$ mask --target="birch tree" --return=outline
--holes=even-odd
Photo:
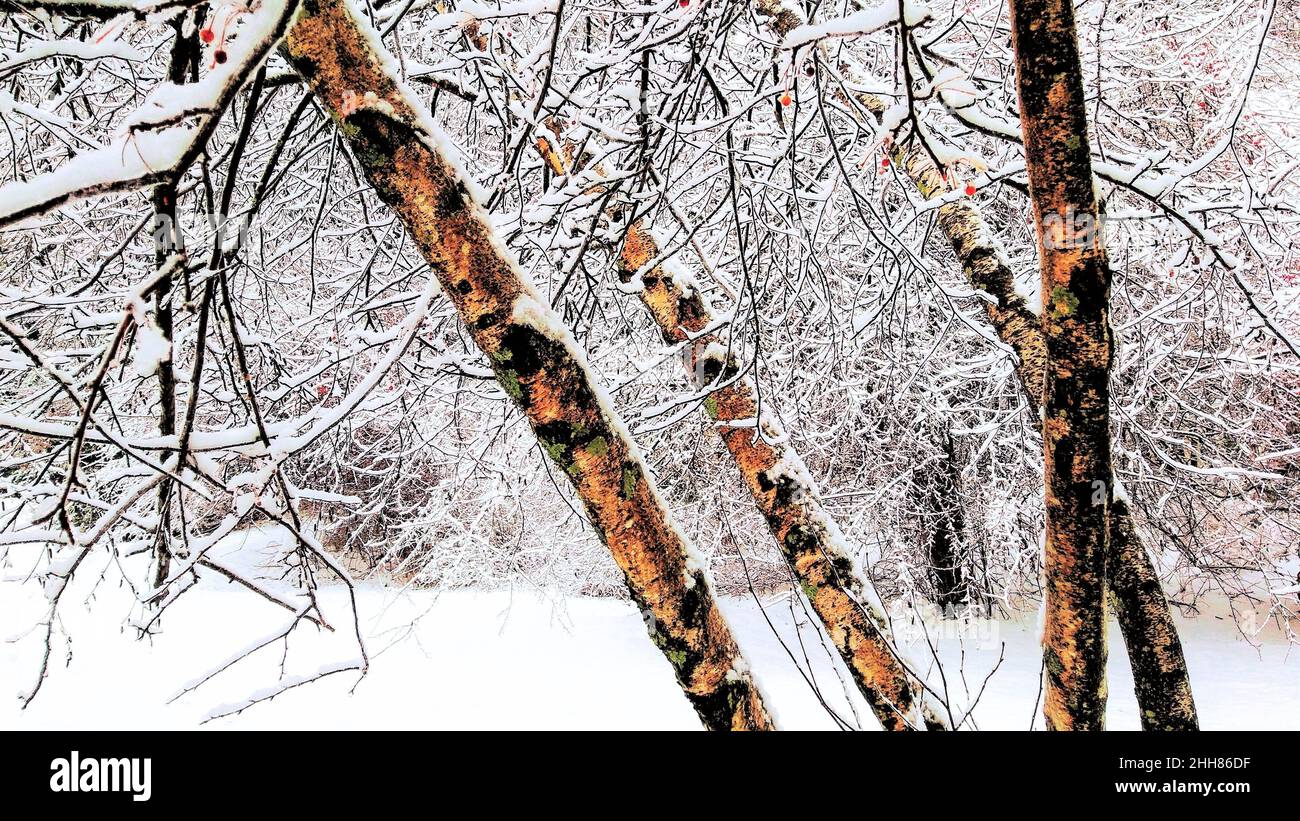
[[[205,579],[223,579],[289,616],[260,654],[308,628],[357,634],[355,656],[326,675],[369,670],[358,618],[323,606],[318,590],[362,577],[405,588],[505,587],[636,599],[591,507],[582,436],[540,438],[518,400],[541,388],[485,354],[460,298],[427,265],[434,239],[407,229],[430,209],[387,205],[416,172],[395,179],[358,131],[387,129],[386,104],[401,110],[480,204],[475,225],[525,289],[579,373],[563,421],[607,385],[601,419],[625,418],[645,477],[722,595],[745,596],[805,623],[788,657],[824,701],[809,655],[845,660],[834,685],[864,693],[885,725],[922,726],[932,697],[949,724],[970,728],[981,675],[940,670],[929,646],[905,646],[928,602],[949,602],[945,631],[974,616],[1028,617],[1041,603],[1043,331],[1029,188],[1005,10],[993,0],[924,8],[918,3],[806,8],[763,2],[391,2],[352,7],[385,77],[402,79],[397,102],[357,82],[327,107],[279,47],[294,9],[283,3],[20,0],[0,21],[0,564],[52,597],[33,640],[57,659],[71,576],[127,584],[137,598],[126,628],[147,637]],[[1144,727],[1189,728],[1196,718],[1170,607],[1192,618],[1204,601],[1227,601],[1247,641],[1266,615],[1286,631],[1295,623],[1298,422],[1296,140],[1286,73],[1296,41],[1268,0],[1155,8],[1137,0],[1076,10],[1093,179],[1105,204],[1113,289],[1111,503],[1106,581],[1133,665]],[[275,529],[285,543],[260,571],[223,551],[247,529]],[[186,241],[156,242],[168,220]],[[846,707],[836,726],[863,726]]]
[[[1044,715],[1051,730],[1104,730],[1106,693],[1106,571],[1112,480],[1110,453],[1110,363],[1113,346],[1109,321],[1110,273],[1100,229],[1072,3],[1053,0],[1012,0],[1011,16],[1025,153],[1041,259],[1045,355],[1043,407],[1044,471],[1047,510],[1044,561],[1046,597],[1043,639],[1045,676]]]
[[[480,348],[486,353],[503,388],[522,407],[545,450],[578,490],[593,523],[625,573],[633,599],[653,615],[651,638],[666,656],[705,726],[711,729],[770,729],[771,721],[713,596],[711,581],[667,513],[633,442],[587,371],[581,351],[553,312],[538,298],[486,224],[464,180],[439,151],[437,131],[386,70],[382,47],[343,0],[305,0],[285,40],[289,59],[332,113],[375,190],[404,220]]]
[[[840,529],[825,511],[815,482],[775,416],[767,412],[752,378],[744,372],[698,286],[683,270],[665,260],[650,227],[637,218],[628,229],[618,259],[619,279],[635,290],[668,344],[685,346],[680,358],[696,389],[704,395],[702,406],[716,427],[799,586],[829,634],[882,727],[889,730],[951,729],[952,713],[945,716],[914,663],[907,659],[893,642],[882,600],[858,570]],[[544,137],[538,139],[538,149],[556,175],[572,174],[573,145],[557,147]]]
[[[1198,725],[1189,677],[1178,634],[1150,558],[1133,523],[1126,501],[1112,499],[1108,548],[1107,584],[1128,652],[1144,729],[1193,730]],[[994,296],[996,302],[984,303],[984,310],[998,337],[1016,353],[1016,371],[1035,422],[1039,421],[1043,395],[1046,353],[1039,307],[1029,305],[1015,287],[1016,277],[1006,263],[1007,255],[997,244],[978,207],[968,198],[946,200],[936,211],[936,221],[970,283]],[[919,138],[907,146],[894,146],[890,158],[927,200],[957,193],[951,175],[937,169]],[[758,2],[755,9],[770,20],[773,31],[783,37],[807,21],[799,10],[777,2]],[[879,121],[888,107],[876,94],[857,92],[856,101]],[[947,539],[947,531],[936,527],[934,539]]]

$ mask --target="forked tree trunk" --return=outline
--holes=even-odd
[[[1197,730],[1198,719],[1183,650],[1169,605],[1153,563],[1126,503],[1113,499],[1109,522],[1107,584],[1133,673],[1142,727],[1146,730]],[[937,209],[937,221],[971,284],[997,298],[997,305],[984,303],[985,311],[999,338],[1017,353],[1017,373],[1034,420],[1040,426],[1046,348],[1040,319],[1016,290],[1014,276],[977,207],[966,200],[946,203]],[[927,198],[947,193],[947,186],[921,148],[914,147],[899,164]]]
[[[1092,173],[1082,79],[1071,0],[1012,0],[1010,6],[1022,129],[1031,201],[1038,232],[1046,355],[1043,422],[1046,525],[1044,561],[1045,601],[1043,644],[1045,675],[1044,717],[1050,730],[1104,730],[1106,691],[1106,569],[1109,509],[1112,492],[1109,421],[1109,378],[1112,344],[1109,316],[1110,273],[1102,239]]]
[[[1107,583],[1132,667],[1143,730],[1198,730],[1198,721],[1186,663],[1176,627],[1152,560],[1134,523],[1128,505],[1115,501],[1110,514]],[[937,221],[970,283],[998,299],[997,304],[984,303],[984,309],[999,338],[1016,352],[1018,375],[1036,425],[1041,429],[1039,413],[1042,407],[1046,352],[1041,320],[1015,289],[1014,276],[977,206],[965,200],[946,203],[937,208]],[[894,161],[926,199],[948,193],[951,187],[918,143],[905,150],[895,150]],[[755,0],[756,11],[769,18],[772,29],[782,36],[805,18],[777,0]],[[870,93],[860,92],[855,95],[859,103],[879,119],[886,109],[884,102]]]
[[[686,344],[682,363],[697,389],[719,385],[703,403],[767,523],[786,561],[880,723],[887,730],[949,729],[948,723],[893,642],[881,599],[855,569],[844,537],[822,505],[817,486],[774,415],[763,411],[754,382],[740,373],[725,338],[714,330],[715,320],[703,294],[668,263],[654,264],[662,252],[650,231],[638,219],[628,229],[619,259],[620,277],[626,283],[637,280],[639,296],[668,343]],[[572,146],[563,146],[558,133],[554,142],[539,137],[535,147],[556,175],[572,173]],[[760,428],[751,427],[750,420],[760,420]]]
[[[285,54],[333,116],[375,191],[399,216],[446,291],[476,344],[487,354],[500,385],[523,410],[544,449],[577,490],[592,523],[624,573],[633,599],[653,615],[651,637],[669,660],[685,692],[708,729],[771,729],[771,720],[714,597],[707,574],[671,521],[627,432],[588,373],[584,357],[555,314],[537,296],[488,224],[457,170],[445,159],[439,136],[418,105],[397,83],[375,32],[342,0],[304,0],[287,36]]]

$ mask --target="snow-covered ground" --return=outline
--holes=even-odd
[[[696,729],[700,725],[673,681],[669,665],[648,640],[639,612],[627,602],[581,598],[552,601],[533,591],[404,591],[369,582],[358,587],[362,623],[371,657],[371,672],[354,688],[355,674],[348,672],[288,691],[274,700],[205,724],[213,728],[589,728]],[[41,642],[27,632],[45,603],[37,585],[16,582],[17,566],[10,566],[0,590],[0,636],[17,640],[0,645],[0,728],[186,728],[198,726],[209,713],[275,685],[282,667],[289,677],[352,659],[345,589],[339,584],[322,589],[326,612],[339,628],[333,635],[300,628],[283,656],[279,644],[230,669],[198,691],[167,703],[178,690],[284,623],[287,613],[239,587],[210,578],[182,598],[165,616],[162,633],[141,642],[123,624],[132,600],[111,570],[87,604],[89,578],[68,591],[63,626],[72,634],[72,662],[64,667],[65,643],[56,643],[51,673],[31,707],[21,711],[13,695],[31,686]],[[1204,728],[1300,729],[1300,655],[1267,630],[1255,648],[1240,638],[1230,621],[1209,616],[1180,623]],[[855,694],[850,705],[828,653],[786,600],[768,604],[767,614],[783,639],[777,640],[755,601],[729,599],[723,605],[783,727],[830,729],[836,726],[803,674],[808,670],[822,700],[849,722],[870,728],[874,723]],[[1031,618],[968,626],[962,639],[954,622],[931,624],[954,703],[969,703],[1002,654],[1004,658],[974,710],[980,728],[1028,728],[1038,693],[1036,632]],[[1116,730],[1138,727],[1128,667],[1117,631],[1112,631],[1108,724]],[[245,558],[262,548],[253,540],[235,539],[222,547]],[[915,659],[925,656],[923,640],[909,647]]]

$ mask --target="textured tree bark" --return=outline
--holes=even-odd
[[[1171,611],[1150,556],[1135,525],[1128,504],[1113,500],[1110,513],[1107,584],[1132,667],[1142,725],[1145,730],[1197,730],[1198,720],[1184,654]],[[1016,352],[1018,377],[1036,424],[1042,407],[1046,349],[1040,320],[1014,288],[1014,277],[977,208],[967,201],[946,203],[938,209],[937,220],[970,282],[998,299],[998,305],[985,304],[986,313],[1000,339]],[[900,164],[927,198],[946,192],[946,186],[923,152],[914,148]]]
[[[1115,503],[1110,514],[1110,539],[1107,564],[1107,582],[1132,668],[1144,730],[1196,730],[1198,722],[1185,659],[1168,603],[1151,560],[1126,504]],[[1041,320],[1014,288],[1014,276],[977,207],[968,201],[947,202],[937,210],[937,221],[971,284],[998,298],[997,305],[984,304],[985,311],[999,338],[1016,352],[1018,376],[1037,426],[1043,399],[1046,351]],[[907,151],[897,150],[893,159],[927,199],[946,193],[951,189],[921,146],[914,143]],[[805,19],[779,0],[754,0],[755,11],[769,19],[771,28],[782,36]],[[887,107],[877,96],[860,91],[856,101],[879,118]]]
[[[1046,523],[1044,559],[1045,603],[1043,642],[1045,671],[1044,717],[1050,730],[1104,730],[1106,691],[1106,569],[1109,509],[1112,492],[1109,423],[1109,375],[1112,345],[1109,317],[1110,273],[1098,220],[1098,206],[1092,177],[1086,115],[1072,3],[1067,0],[1012,0],[1010,6],[1024,147],[1032,207],[1038,232],[1046,355],[1043,422]]]
[[[1133,672],[1142,728],[1151,731],[1188,731],[1200,729],[1182,646],[1157,574],[1134,527],[1127,502],[1122,499],[1113,499],[1110,514],[1110,551],[1107,564],[1107,582]]]
[[[690,342],[683,363],[699,389],[722,384],[703,402],[788,564],[882,726],[888,730],[949,729],[893,643],[881,600],[872,588],[861,580],[845,547],[845,539],[823,507],[817,486],[775,418],[762,411],[754,382],[742,376],[725,340],[711,329],[715,321],[701,294],[662,264],[647,268],[661,253],[652,235],[638,222],[629,229],[620,259],[620,275],[626,283],[640,277],[640,297],[669,343]],[[760,429],[734,423],[760,419]]]
[[[667,264],[654,264],[661,252],[656,240],[640,220],[629,227],[619,259],[620,278],[626,283],[638,280],[641,300],[659,327],[665,341],[674,344],[689,342],[681,362],[699,390],[720,384],[703,402],[788,564],[881,725],[888,730],[950,729],[947,722],[894,644],[880,598],[855,570],[840,530],[822,506],[817,486],[775,418],[762,412],[756,387],[748,377],[742,377],[725,339],[712,329],[716,322],[702,294]],[[534,145],[555,174],[567,174],[573,170],[573,145],[563,145],[558,133],[554,141],[540,136]],[[731,424],[761,418],[761,429]]]
[[[937,209],[936,220],[972,285],[996,297],[997,305],[984,302],[984,309],[999,338],[1016,352],[1018,376],[1037,424],[1043,396],[1046,358],[1046,347],[1040,317],[1015,289],[1014,275],[977,208],[970,201],[961,200],[943,204]],[[950,187],[920,145],[912,145],[908,149],[894,152],[896,162],[926,199],[949,193]]]
[[[374,31],[342,0],[304,0],[285,41],[285,54],[333,116],[375,191],[399,216],[456,307],[475,343],[487,354],[500,385],[523,410],[545,451],[577,490],[592,523],[624,573],[633,599],[651,614],[651,637],[669,660],[687,696],[708,729],[772,729],[771,720],[714,597],[707,575],[672,522],[626,429],[608,405],[586,369],[585,358],[553,312],[536,295],[488,224],[461,176],[446,160],[437,132],[395,80]]]

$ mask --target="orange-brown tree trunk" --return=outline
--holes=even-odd
[[[1045,677],[1044,713],[1048,728],[1056,730],[1104,730],[1106,691],[1106,570],[1109,508],[1112,491],[1109,421],[1109,378],[1112,344],[1109,316],[1110,272],[1102,240],[1092,171],[1078,46],[1071,0],[1012,0],[1010,6],[1023,138],[1032,207],[1038,232],[1043,301],[1042,323],[1046,350],[1043,423],[1046,524],[1044,563],[1045,603],[1043,642]]]
[[[1135,528],[1127,502],[1113,497],[1110,513],[1110,541],[1107,565],[1107,582],[1113,607],[1126,644],[1133,675],[1142,728],[1151,731],[1190,731],[1199,729],[1198,717],[1181,642],[1157,573]]]
[[[619,259],[620,278],[626,283],[637,281],[640,298],[668,343],[687,343],[683,363],[696,388],[703,390],[718,385],[703,403],[768,525],[784,558],[882,726],[888,730],[949,729],[950,719],[944,717],[893,642],[881,599],[855,569],[837,525],[825,510],[815,483],[773,416],[763,412],[754,381],[741,375],[725,338],[715,331],[715,318],[699,289],[687,283],[666,263],[655,264],[662,251],[643,221],[637,220],[629,227]],[[572,173],[572,145],[564,146],[558,133],[554,142],[540,137],[535,146],[556,175]]]
[[[1133,672],[1142,725],[1145,730],[1198,730],[1198,720],[1181,642],[1154,565],[1125,503],[1115,501],[1110,514],[1107,583]],[[971,284],[997,298],[997,304],[984,303],[985,312],[1000,339],[1016,352],[1018,375],[1036,425],[1040,426],[1046,351],[1040,318],[1015,289],[1015,278],[977,206],[967,200],[946,203],[937,208],[937,222]],[[947,193],[952,189],[918,142],[895,151],[893,160],[926,199]],[[790,7],[775,0],[754,0],[755,11],[768,18],[770,27],[782,37],[805,19]],[[881,99],[867,92],[857,92],[857,101],[879,119],[887,107]]]
[[[701,391],[718,384],[704,403],[784,557],[880,723],[887,730],[948,729],[947,723],[893,643],[882,603],[874,590],[860,578],[846,549],[844,537],[822,505],[817,486],[774,417],[762,410],[754,381],[741,375],[725,339],[711,330],[716,321],[698,289],[682,283],[667,265],[653,265],[661,252],[649,231],[638,222],[629,229],[620,259],[620,274],[626,283],[639,278],[641,298],[668,343],[690,342],[683,363]],[[757,429],[748,423],[758,419]]]
[[[513,259],[494,235],[464,181],[444,156],[436,129],[390,73],[376,34],[343,0],[304,0],[287,36],[284,53],[332,115],[378,196],[399,216],[451,299],[475,343],[487,354],[500,385],[523,410],[540,443],[576,489],[595,528],[624,573],[633,599],[651,614],[651,638],[669,660],[686,695],[708,729],[771,729],[772,722],[714,597],[707,574],[671,521],[627,432],[595,384],[571,335],[523,278]]]
[[[1197,730],[1199,725],[1185,657],[1169,605],[1153,563],[1126,502],[1112,499],[1106,571],[1110,602],[1114,607],[1133,673],[1142,727],[1146,730]],[[937,221],[970,283],[996,298],[997,304],[984,303],[986,314],[1000,339],[1016,352],[1018,377],[1036,424],[1042,407],[1046,349],[1040,318],[1016,290],[1013,275],[976,205],[964,200],[944,204],[937,210]],[[920,147],[914,147],[899,164],[927,198],[947,192],[946,185]]]

